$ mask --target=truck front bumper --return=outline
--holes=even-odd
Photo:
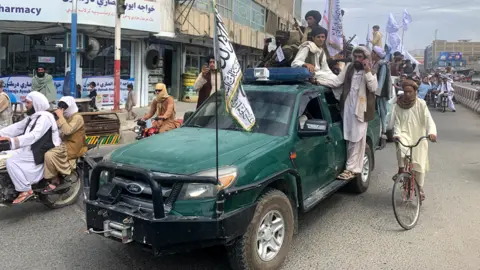
[[[160,219],[150,218],[146,218],[144,214],[138,213],[126,208],[106,205],[96,201],[86,201],[86,208],[87,226],[90,232],[96,233],[125,243],[135,243],[143,245],[152,250],[155,255],[158,255],[189,251],[193,249],[217,245],[226,245],[245,233],[248,226],[253,217],[256,205],[252,205],[232,212],[226,213],[218,218],[197,217],[189,216],[172,216],[170,215]]]

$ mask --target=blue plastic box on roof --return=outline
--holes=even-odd
[[[274,82],[303,82],[308,80],[313,75],[305,68],[299,68],[283,67],[281,68],[251,68],[246,70],[244,74],[244,78],[245,82],[271,81]],[[261,69],[268,69],[269,73],[268,78],[260,78],[255,75],[255,70],[259,70]]]

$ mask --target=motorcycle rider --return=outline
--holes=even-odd
[[[58,118],[57,123],[63,143],[56,147],[48,151],[45,155],[45,162],[44,178],[48,180],[50,183],[44,191],[47,192],[54,190],[60,183],[59,175],[63,175],[67,179],[72,173],[72,169],[73,167],[70,161],[74,161],[85,154],[88,149],[86,143],[84,121],[82,116],[78,112],[78,108],[73,97],[69,96],[63,96],[58,103],[58,108],[55,112]]]
[[[145,121],[151,118],[156,114],[157,116],[156,120],[152,121],[152,127],[159,129],[159,133],[165,132],[179,127],[180,123],[176,121],[175,116],[176,115],[175,102],[173,97],[169,95],[165,84],[161,83],[157,83],[155,87],[155,93],[156,97],[152,102],[149,111],[143,116],[142,120]]]
[[[439,87],[440,93],[438,94],[437,103],[441,105],[441,100],[443,93],[448,94],[448,107],[453,111],[451,112],[456,112],[455,106],[453,101],[454,93],[454,89],[452,85],[453,81],[451,78],[445,75],[442,75],[442,82]]]
[[[11,149],[8,153],[13,155],[6,160],[6,168],[16,190],[20,193],[12,204],[18,204],[23,203],[33,196],[31,185],[40,181],[44,175],[44,156],[47,151],[61,144],[61,141],[57,125],[53,115],[47,111],[50,106],[48,99],[39,92],[32,91],[26,97],[27,117],[21,121],[13,124],[0,130],[0,141],[8,141]]]

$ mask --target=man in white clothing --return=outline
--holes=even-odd
[[[440,93],[438,94],[437,101],[438,104],[441,104],[441,99],[443,94],[447,94],[448,96],[448,107],[453,111],[451,112],[456,112],[455,106],[453,101],[454,93],[454,89],[452,85],[453,81],[452,79],[444,75],[442,75],[442,82],[439,86]]]
[[[372,73],[372,64],[370,51],[365,47],[361,46],[354,48],[352,56],[353,63],[349,63],[338,76],[333,79],[322,77],[318,78],[318,83],[333,88],[338,88],[342,86],[340,89],[334,89],[335,95],[340,101],[340,105],[343,115],[344,139],[348,142],[347,147],[347,156],[346,169],[337,178],[341,180],[349,180],[353,178],[358,174],[362,172],[366,145],[366,137],[368,121],[375,119],[375,94],[378,87],[378,82],[375,74]]]
[[[44,154],[49,150],[61,144],[61,140],[59,134],[57,125],[52,113],[47,111],[50,106],[46,97],[42,94],[38,92],[32,92],[27,95],[26,99],[27,117],[21,121],[0,130],[0,141],[9,141],[11,151],[7,151],[12,155],[6,162],[7,171],[16,189],[20,194],[12,203],[17,204],[23,203],[33,196],[31,185],[37,183],[43,178],[44,170]]]
[[[437,131],[435,123],[430,113],[425,101],[417,97],[418,84],[411,80],[406,80],[403,84],[404,94],[399,97],[395,109],[395,115],[394,136],[395,140],[399,140],[406,145],[414,145],[418,139],[427,134],[432,142],[435,142],[437,138]],[[415,175],[415,179],[420,188],[420,194],[421,200],[425,200],[425,194],[423,189],[426,172],[429,170],[428,151],[428,142],[424,140],[412,150],[413,164],[413,171]],[[405,164],[405,154],[409,154],[409,149],[397,143],[397,148],[398,174],[404,173]],[[399,175],[395,175],[393,179],[395,180]]]
[[[315,26],[309,33],[309,40],[300,45],[297,55],[292,63],[292,67],[296,68],[300,67],[304,67],[308,69],[311,73],[314,73],[314,80],[320,78],[325,77],[329,78],[333,80],[336,76],[330,69],[327,62],[327,57],[323,49],[325,41],[328,35],[328,31],[324,28],[320,26]]]

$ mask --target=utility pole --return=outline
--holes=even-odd
[[[70,67],[70,91],[73,97],[77,96],[76,95],[76,68],[77,46],[77,0],[73,0],[72,3],[71,27],[71,48],[70,52],[71,56]]]
[[[115,43],[114,66],[114,110],[117,111],[119,110],[120,96],[120,76],[121,70],[120,72],[121,62],[121,16],[125,13],[126,9],[125,0],[118,0],[117,3],[116,10],[115,33]]]

